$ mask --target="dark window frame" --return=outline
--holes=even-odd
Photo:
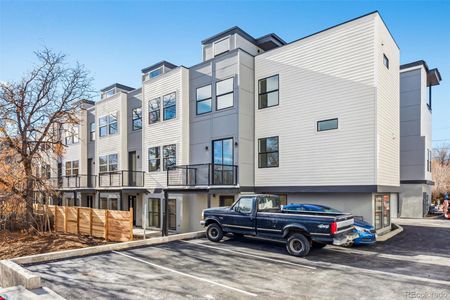
[[[228,165],[223,163],[223,152],[222,155],[222,164],[216,164],[214,161],[214,146],[215,142],[222,142],[222,151],[223,149],[223,142],[227,140],[231,140],[232,150],[232,164],[230,164],[230,166],[234,165],[235,161],[235,156],[234,141],[234,137],[229,137],[225,138],[213,140],[212,140],[211,144],[212,148],[211,155],[212,153],[212,164],[219,165],[224,165],[228,166]]]
[[[159,146],[154,146],[156,147],[152,147],[148,148],[148,160],[147,158],[148,166],[148,172],[156,172],[161,171],[161,147]],[[150,150],[152,149],[157,149],[157,156],[154,158],[150,159]],[[155,161],[155,163],[158,162],[158,163],[154,165],[158,165],[156,169],[151,169],[150,166],[150,161]]]
[[[164,145],[162,148],[163,166],[163,171],[167,171],[168,170],[166,161],[171,158],[175,160],[175,162],[174,164],[169,166],[169,167],[176,166],[177,150],[177,145],[175,144],[171,144],[167,145]],[[166,156],[164,151],[166,147],[171,147],[169,146],[174,146],[175,152],[174,150],[175,154],[172,156]]]
[[[390,65],[389,59],[386,55],[386,54],[383,53],[383,63],[388,70]]]
[[[212,83],[196,88],[196,115],[202,115],[213,112],[212,111]],[[199,100],[198,97],[198,90],[205,87],[209,86],[210,86],[210,97],[208,98],[203,98]],[[198,111],[198,104],[201,102],[207,101],[209,100],[210,102],[210,110],[206,112],[200,113]]]
[[[258,109],[265,109],[267,108],[279,106],[279,98],[280,82],[280,78],[279,74],[275,74],[258,80]],[[276,90],[272,90],[264,92],[261,92],[260,89],[260,82],[268,79],[273,77],[277,77],[278,79],[278,87]],[[271,94],[269,93],[274,93],[277,92],[278,94],[277,104],[263,107],[261,104],[261,96]]]
[[[329,119],[321,120],[317,121],[317,125],[316,125],[317,127],[316,128],[317,132],[329,131],[330,130],[335,130],[339,129],[339,118],[331,118],[333,119]],[[332,121],[333,121],[336,120],[336,128],[334,128],[324,129],[320,130],[319,125],[319,123],[323,122]]]
[[[132,131],[137,131],[142,129],[142,107],[137,107],[132,109]],[[140,127],[138,128],[135,123],[136,121],[140,121]],[[136,113],[137,110],[140,110],[140,114]],[[136,118],[134,117],[137,116]]]
[[[96,126],[95,122],[91,122],[90,125],[90,129],[89,133],[90,137],[90,141],[95,141],[95,133],[96,129],[95,125]]]
[[[234,107],[234,84],[235,82],[234,77],[231,77],[221,80],[215,82],[215,101],[216,111],[219,111],[232,108]],[[217,84],[224,81],[230,80],[231,79],[232,81],[232,91],[221,94],[217,94]],[[218,106],[218,101],[219,97],[222,97],[227,95],[231,94],[232,94],[232,105],[230,106],[224,107],[219,109]]]
[[[158,98],[154,98],[148,101],[148,109],[149,107],[148,120],[149,124],[155,124],[161,121],[161,97],[156,97]],[[156,101],[158,105],[158,108],[156,109],[151,109],[151,105],[149,104],[153,101]],[[158,116],[156,121],[152,121],[152,119],[151,117],[152,113],[156,113],[157,117]]]
[[[259,138],[258,141],[258,168],[275,168],[279,167],[280,163],[279,158],[280,147],[279,140],[279,136],[271,136],[269,137]],[[261,152],[260,145],[261,140],[266,140],[271,138],[276,138],[277,140],[277,144],[278,148],[277,151]],[[278,162],[276,166],[268,166],[266,160],[266,166],[261,166],[261,162],[260,155],[265,154],[269,154],[272,153],[276,153],[278,154],[278,158],[277,162]],[[266,147],[267,149],[267,144]]]
[[[167,94],[162,97],[163,115],[163,121],[167,121],[172,120],[177,118],[177,94],[176,92],[172,92]],[[167,106],[165,105],[164,100],[165,96],[175,95],[175,100],[174,104]],[[165,113],[167,109],[171,109],[173,106],[175,109],[175,113],[173,117],[168,119],[166,119],[166,115]]]
[[[115,135],[119,133],[119,124],[118,113],[116,112],[112,113],[111,112],[108,116],[108,135]],[[112,128],[112,124],[116,124],[115,132],[111,133],[113,126]],[[111,116],[114,116],[115,120],[116,121],[111,122]]]

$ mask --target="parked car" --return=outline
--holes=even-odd
[[[214,242],[220,241],[226,233],[232,233],[236,235],[248,235],[285,241],[287,250],[291,255],[304,257],[309,253],[311,247],[321,248],[328,244],[343,245],[358,237],[353,231],[354,217],[350,214],[333,212],[303,211],[295,211],[281,210],[280,197],[269,195],[244,195],[230,207],[211,208],[203,210],[201,224],[207,227],[206,234],[208,239]]]
[[[429,214],[435,215],[439,215],[444,214],[442,213],[444,212],[439,209],[439,205],[431,205],[429,209]]]
[[[359,236],[343,246],[359,245],[368,244],[372,244],[376,242],[376,232],[374,227],[369,223],[364,221],[362,217],[354,217],[354,225],[353,232]],[[285,205],[281,208],[284,210],[291,211],[311,211],[327,213],[331,213],[342,214],[342,212],[336,209],[329,207],[321,205],[313,204],[301,204],[293,203],[291,204]]]

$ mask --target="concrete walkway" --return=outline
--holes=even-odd
[[[413,226],[426,227],[446,228],[450,228],[450,219],[444,219],[443,217],[439,217],[438,218],[434,218],[412,219],[400,218],[394,219],[393,218],[392,223],[398,224],[402,226],[405,225]]]
[[[0,288],[0,297],[3,297],[5,299],[10,299],[31,300],[62,300],[66,299],[53,292],[50,288],[45,287],[33,290],[28,290],[21,286],[13,286],[15,287],[4,288],[4,289]]]

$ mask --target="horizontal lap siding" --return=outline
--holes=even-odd
[[[376,97],[374,59],[374,39],[375,31],[374,14],[360,19],[255,57],[256,74],[255,79],[256,88],[259,79],[273,75],[279,74],[280,87],[279,106],[260,110],[257,107],[259,98],[255,97],[256,114],[255,139],[272,136],[279,136],[280,150],[280,164],[279,168],[258,169],[258,148],[255,149],[255,181],[257,186],[310,185],[366,185],[375,183],[375,152],[376,146],[375,131]],[[332,118],[339,118],[339,129],[323,132],[316,132],[317,121]]]

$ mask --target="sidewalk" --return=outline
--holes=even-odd
[[[392,219],[392,222],[401,226],[404,225],[414,226],[429,227],[450,228],[450,219],[445,219],[443,217],[439,218],[430,218],[416,219],[412,219],[400,218]]]

